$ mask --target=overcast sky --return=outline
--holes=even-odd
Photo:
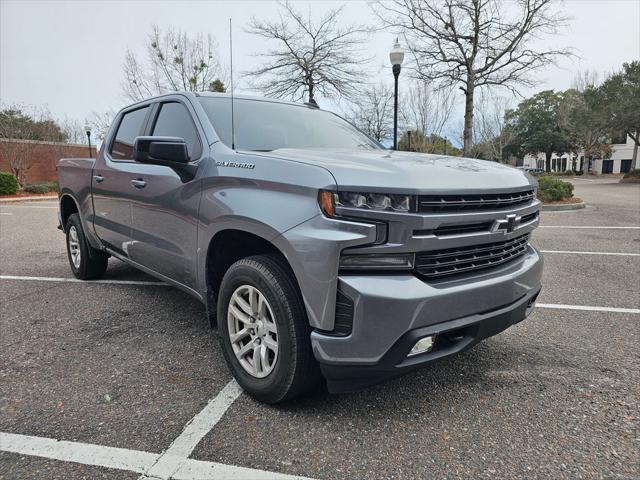
[[[119,108],[127,103],[121,92],[122,66],[126,49],[141,50],[153,24],[163,27],[175,27],[191,33],[211,33],[218,41],[223,61],[228,62],[228,18],[234,18],[234,67],[237,72],[250,68],[259,60],[251,55],[261,50],[261,43],[242,30],[253,15],[262,18],[276,18],[278,5],[272,1],[216,1],[184,2],[162,1],[64,1],[0,0],[0,100],[5,104],[24,104],[48,107],[55,116],[82,120],[94,113]],[[544,89],[565,89],[570,87],[576,70],[589,69],[604,73],[619,69],[622,63],[640,58],[640,0],[568,0],[561,7],[574,18],[562,36],[544,40],[545,44],[574,47],[581,58],[573,61],[563,61],[561,67],[549,67],[535,76],[540,82],[535,89],[522,92],[528,95]],[[309,7],[319,15],[327,9],[345,3],[344,23],[360,22],[372,24],[376,22],[366,1],[352,1],[342,2],[316,1],[295,1],[296,8],[306,11]],[[371,79],[392,79],[388,59],[388,52],[393,42],[393,33],[381,30],[372,36],[367,53],[375,59],[371,67]]]

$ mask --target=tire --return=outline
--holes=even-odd
[[[311,349],[310,330],[301,296],[294,282],[293,275],[285,261],[277,255],[261,255],[244,258],[233,264],[224,275],[219,292],[217,308],[218,328],[222,347],[226,362],[239,385],[250,395],[261,402],[273,404],[289,400],[314,388],[320,381],[320,372]],[[255,294],[257,299],[254,303],[261,305],[258,313],[249,304],[251,294]],[[246,323],[238,320],[238,312],[246,318],[249,310],[254,312]],[[262,367],[262,371],[256,370],[255,351],[260,348],[258,365]],[[239,332],[245,337],[232,343],[231,335]],[[253,351],[249,350],[245,358],[241,352],[253,344]],[[274,338],[278,353],[273,352]],[[237,298],[246,299],[244,305]],[[255,329],[247,325],[256,325]]]
[[[100,277],[106,272],[109,256],[104,252],[96,249],[90,246],[85,237],[81,222],[79,215],[76,213],[69,216],[65,227],[66,237],[66,244],[69,262],[73,275],[77,278],[83,280],[95,279]]]

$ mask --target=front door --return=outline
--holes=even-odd
[[[132,260],[188,287],[196,288],[197,259],[196,255],[197,243],[198,210],[200,199],[201,189],[199,180],[187,178],[171,167],[156,165],[142,165],[143,169],[129,179],[134,185],[131,194],[132,242],[129,248],[129,255]],[[161,104],[156,112],[156,117],[151,130],[151,135],[177,137],[185,140],[190,158],[194,161],[199,161],[203,151],[203,145],[188,105],[177,100]]]
[[[104,244],[124,256],[128,256],[128,249],[131,239],[131,190],[130,179],[132,175],[140,166],[133,161],[133,149],[134,139],[143,132],[149,110],[148,106],[124,113],[120,118],[116,132],[112,139],[108,139],[109,144],[105,146],[104,153],[98,156],[92,172],[91,184],[93,200],[94,213],[93,222],[96,234]]]

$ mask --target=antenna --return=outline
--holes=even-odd
[[[230,72],[231,106],[231,147],[234,151],[235,149],[234,120],[234,96],[233,73],[233,55],[232,32],[232,20],[233,19],[229,18],[229,25],[230,47]]]

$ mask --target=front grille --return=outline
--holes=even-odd
[[[471,246],[424,252],[416,254],[416,272],[423,277],[431,278],[442,277],[492,268],[514,260],[524,255],[526,251],[529,235],[527,234],[509,240]]]
[[[418,209],[420,213],[431,212],[436,212],[486,210],[499,209],[527,204],[533,201],[535,197],[534,190],[526,190],[526,191],[507,193],[494,193],[467,195],[425,195],[419,196],[418,203]]]

